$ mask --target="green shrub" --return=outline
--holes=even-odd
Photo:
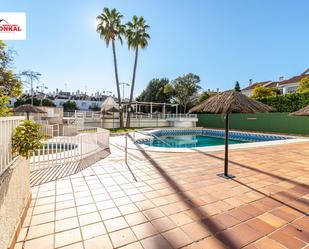
[[[30,120],[26,120],[28,121],[24,121],[18,126],[17,126],[14,132],[12,140],[13,151],[26,158],[27,159],[34,153],[38,151],[43,145],[44,144],[40,141],[44,138],[40,131],[39,132],[40,125]]]
[[[294,93],[274,96],[257,99],[261,102],[276,108],[277,112],[293,112],[298,110],[308,105],[309,103],[309,92],[305,92],[307,93]]]

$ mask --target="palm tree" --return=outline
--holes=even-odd
[[[126,28],[126,37],[128,42],[128,46],[130,50],[131,49],[135,50],[135,58],[133,72],[131,87],[130,97],[128,105],[128,109],[130,112],[132,103],[135,84],[136,72],[138,58],[138,54],[139,48],[144,49],[148,46],[148,41],[150,38],[149,33],[148,35],[147,31],[149,28],[144,18],[142,17],[133,16],[132,21],[127,23]],[[127,116],[126,127],[130,127],[130,114],[129,112]]]
[[[117,60],[116,56],[115,43],[115,39],[118,39],[122,45],[122,37],[125,33],[125,25],[121,24],[122,15],[114,8],[110,10],[109,8],[104,8],[101,14],[96,17],[98,22],[97,27],[97,31],[102,39],[105,41],[107,48],[111,41],[112,45],[113,57],[114,63],[115,75],[117,91],[119,107],[120,123],[120,127],[123,127],[124,122],[123,121],[122,109],[121,102],[120,90],[118,74]]]

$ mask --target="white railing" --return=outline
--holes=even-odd
[[[25,119],[25,118],[21,116],[15,117],[4,117],[0,118],[0,175],[9,167],[14,158],[14,156],[12,152],[12,137],[14,130],[19,124],[21,121]]]
[[[77,162],[84,158],[92,155],[100,151],[109,147],[109,131],[104,129],[98,128],[94,128],[95,130],[91,129],[85,130],[77,135],[75,136],[71,136],[55,137],[44,142],[44,146],[36,153],[30,158],[30,170],[33,171],[57,166],[59,165]]]

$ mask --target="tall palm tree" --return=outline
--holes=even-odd
[[[133,49],[135,52],[135,58],[133,72],[131,87],[130,97],[128,105],[128,109],[130,112],[132,103],[135,84],[136,72],[138,57],[139,48],[144,49],[148,46],[148,41],[150,38],[149,33],[148,35],[147,31],[149,28],[144,18],[142,17],[133,16],[132,21],[128,22],[126,26],[126,36],[128,44],[129,49]],[[130,127],[130,114],[129,112],[127,116],[126,127]]]
[[[125,25],[121,24],[122,15],[114,8],[110,10],[109,8],[104,8],[101,14],[96,17],[98,22],[97,27],[97,31],[102,39],[105,41],[107,48],[111,42],[112,46],[114,65],[117,91],[119,107],[120,123],[120,127],[123,127],[124,122],[123,121],[123,111],[121,103],[121,99],[119,82],[117,62],[115,44],[115,40],[118,39],[122,45],[122,37],[125,33]]]

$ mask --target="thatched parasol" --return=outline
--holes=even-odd
[[[299,116],[309,116],[309,105],[307,105],[307,106],[299,110],[292,113],[290,113],[290,115]]]
[[[218,94],[206,100],[200,104],[190,109],[188,113],[197,112],[205,112],[212,113],[221,114],[225,115],[225,152],[224,169],[224,173],[218,175],[225,178],[233,178],[234,176],[228,174],[228,150],[229,128],[229,113],[251,113],[264,112],[275,111],[275,109],[269,106],[257,101],[250,98],[238,92],[234,91],[227,91]]]
[[[119,106],[115,101],[113,97],[109,96],[104,100],[104,101],[101,106],[101,111],[102,113],[107,112],[112,108],[114,107],[118,109],[119,107]]]
[[[25,105],[21,105],[15,108],[14,107],[14,112],[17,113],[27,113],[27,120],[29,120],[29,113],[46,113],[46,112],[37,107],[30,104],[23,104]]]

